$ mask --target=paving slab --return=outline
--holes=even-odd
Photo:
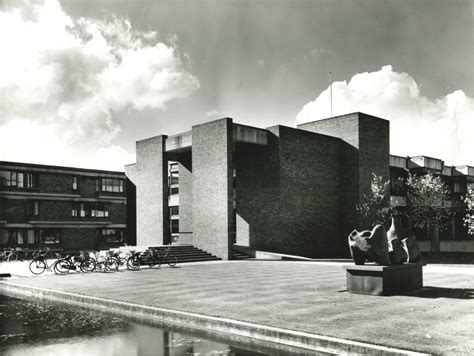
[[[248,261],[244,260],[202,264],[184,264],[176,268],[144,269],[138,272],[124,271],[120,272],[86,274],[72,273],[66,276],[22,277],[7,279],[0,283],[0,288],[9,282],[22,285],[42,288],[152,307],[252,323],[269,327],[314,334],[401,349],[435,354],[458,355],[474,354],[474,279],[472,274],[449,272],[449,268],[442,272],[432,271],[427,267],[424,274],[424,289],[418,292],[399,296],[384,297],[350,294],[345,291],[345,272],[339,263],[323,264],[312,262],[266,261]]]

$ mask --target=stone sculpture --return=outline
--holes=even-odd
[[[365,261],[374,262],[380,265],[398,265],[407,262],[417,262],[420,257],[420,251],[414,235],[409,233],[401,233],[401,228],[396,223],[394,218],[392,218],[392,225],[386,233],[382,225],[376,225],[372,231],[367,230],[361,231],[353,230],[348,237],[348,241],[351,255],[356,265],[363,265]]]
[[[356,265],[363,265],[366,260],[382,265],[389,265],[390,263],[389,256],[388,241],[386,237],[386,233],[382,225],[376,225],[372,231],[367,230],[360,232],[355,230],[349,235],[348,240],[352,258],[353,258]]]

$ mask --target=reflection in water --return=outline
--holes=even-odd
[[[264,353],[209,340],[194,336],[187,335],[144,324],[137,323],[124,318],[114,316],[89,309],[43,301],[39,302],[8,297],[0,295],[0,355],[76,355],[99,356],[167,355],[171,356],[192,355],[252,355],[275,354],[289,354],[289,352],[268,351]]]

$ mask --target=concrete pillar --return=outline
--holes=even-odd
[[[168,243],[170,238],[169,223],[168,192],[168,163],[165,154],[165,146],[166,136],[161,135],[136,142],[136,158],[137,162],[134,168],[133,177],[133,181],[136,186],[137,226],[137,245],[142,246],[154,246]]]
[[[192,127],[192,168],[193,240],[194,245],[223,259],[229,259],[231,255],[231,232],[236,230],[233,224],[232,189],[232,119],[225,118]]]

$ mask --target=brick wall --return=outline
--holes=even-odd
[[[2,219],[6,220],[9,223],[23,223],[28,220],[27,209],[27,201],[18,199],[4,199],[4,213]]]
[[[280,207],[279,188],[280,180],[279,143],[276,135],[269,135],[269,146],[262,146],[242,143],[236,144],[235,152],[236,184],[236,244],[267,250],[271,250],[278,245],[277,241],[283,240],[279,230],[280,217]]]
[[[97,249],[98,244],[97,239],[97,228],[63,228],[61,232],[61,247],[65,250],[88,250]]]
[[[341,228],[342,234],[347,236],[353,228],[367,228],[360,225],[355,208],[360,202],[364,195],[369,192],[373,173],[380,175],[385,179],[389,179],[389,121],[361,113],[350,114],[303,124],[297,127],[301,129],[324,134],[340,138],[344,143],[342,147],[342,186],[341,193],[342,204],[341,209],[343,218]]]
[[[193,144],[192,151],[192,168],[193,180],[192,184],[193,200],[193,239],[194,245],[224,259],[228,259],[230,254],[230,235],[233,230],[232,202],[231,198],[232,190],[232,119],[227,118],[192,127]]]
[[[335,257],[340,256],[345,239],[340,233],[340,227],[341,153],[340,139],[280,126],[279,132],[280,150],[280,198],[281,202],[280,217],[282,224],[280,231],[283,235],[284,241],[282,252],[311,257]]]

